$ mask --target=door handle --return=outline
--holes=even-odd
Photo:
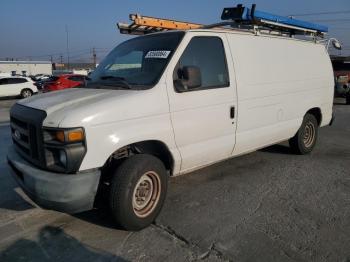
[[[230,109],[230,118],[233,119],[235,118],[235,108],[233,105]]]

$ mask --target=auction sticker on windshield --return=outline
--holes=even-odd
[[[163,50],[160,50],[156,51],[150,51],[146,54],[145,58],[157,58],[166,59],[169,55],[172,52],[170,51]]]

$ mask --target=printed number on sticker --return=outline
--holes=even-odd
[[[157,51],[150,51],[146,54],[145,58],[159,58],[166,59],[169,55],[171,51],[159,50]]]

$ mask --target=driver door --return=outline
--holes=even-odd
[[[181,172],[187,172],[198,167],[206,165],[226,158],[230,156],[233,150],[235,143],[236,120],[235,120],[237,107],[236,84],[232,60],[225,34],[193,33],[191,35],[187,34],[178,50],[177,59],[173,59],[173,63],[170,67],[170,71],[167,75],[167,87],[168,91],[171,117],[176,143],[182,158]],[[183,67],[195,67],[200,70],[201,78],[201,86],[194,89],[179,92],[174,84],[179,80],[179,76]]]

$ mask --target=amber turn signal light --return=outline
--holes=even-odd
[[[82,141],[84,139],[84,135],[82,130],[76,130],[74,131],[68,131],[68,137],[67,135],[68,141],[69,142],[73,142]]]

